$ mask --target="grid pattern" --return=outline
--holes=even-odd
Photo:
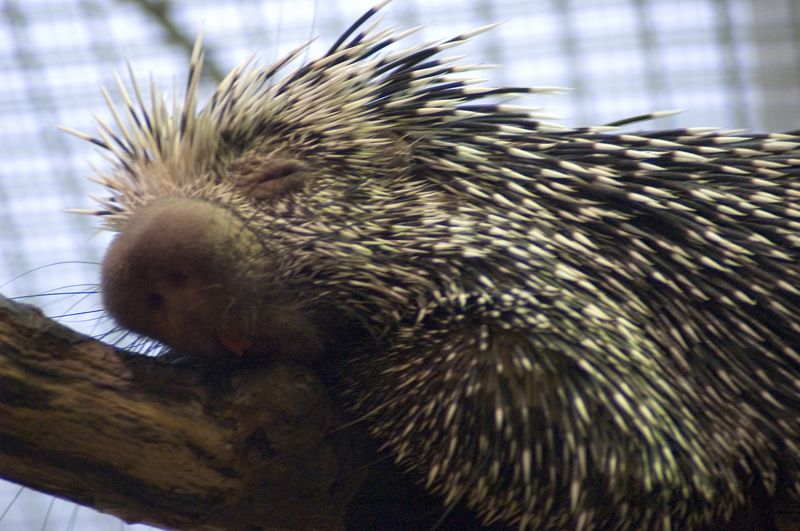
[[[376,0],[202,0],[198,1],[0,0],[0,292],[42,305],[50,315],[63,315],[67,324],[92,334],[97,320],[80,313],[96,307],[98,301],[80,296],[53,296],[52,292],[81,292],[96,282],[99,258],[110,237],[96,233],[91,219],[64,213],[65,208],[93,206],[88,195],[102,193],[85,178],[99,158],[89,145],[55,130],[57,124],[92,132],[92,113],[106,116],[98,85],[113,86],[114,71],[124,71],[127,58],[141,80],[151,73],[162,88],[181,85],[193,36],[202,27],[210,53],[206,93],[220,75],[255,51],[267,63],[310,37],[320,35],[309,53],[317,53]],[[387,8],[387,23],[403,27],[426,24],[418,37],[437,40],[489,22],[505,21],[500,27],[476,40],[467,51],[473,59],[504,66],[487,74],[494,83],[516,85],[559,85],[574,88],[563,96],[538,98],[529,103],[550,108],[574,125],[598,124],[656,109],[685,108],[687,112],[652,125],[658,127],[719,125],[764,130],[797,130],[800,118],[800,7],[792,0],[440,0],[397,0]],[[0,516],[9,504],[9,511],[0,521],[0,531],[34,529],[124,529],[120,522],[26,490],[13,502],[19,487],[0,483]]]

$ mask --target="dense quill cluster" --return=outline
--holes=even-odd
[[[179,327],[195,320],[223,323],[209,336],[222,351],[258,353],[260,340],[278,355],[312,347],[323,357],[331,348],[327,323],[334,314],[365,329],[371,339],[360,356],[344,361],[339,392],[403,464],[449,504],[464,501],[485,520],[541,529],[683,529],[725,519],[744,505],[753,480],[771,494],[781,484],[800,494],[800,316],[800,180],[800,137],[790,134],[751,134],[702,128],[623,133],[611,126],[570,129],[541,121],[536,110],[492,101],[520,94],[553,92],[552,88],[485,88],[468,76],[480,67],[439,55],[486,29],[397,51],[390,46],[410,33],[364,27],[383,3],[361,17],[323,56],[279,77],[302,47],[268,69],[245,63],[226,77],[204,108],[194,109],[203,55],[199,43],[194,52],[184,101],[170,110],[154,88],[148,104],[134,80],[130,94],[121,81],[122,106],[112,104],[117,129],[101,124],[98,138],[76,133],[105,149],[111,164],[96,177],[112,194],[97,212],[121,242],[104,263],[103,295],[118,322],[190,354],[193,348]],[[211,304],[201,290],[189,289],[201,308],[163,329],[142,320],[149,307],[130,310],[141,291],[154,306],[173,300],[140,286],[128,291],[127,259],[161,254],[152,237],[152,224],[179,241],[185,229],[169,229],[171,212],[178,211],[176,226],[198,226],[195,205],[202,203],[223,235],[203,236],[191,258],[212,263],[224,293]]]

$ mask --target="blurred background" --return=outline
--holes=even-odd
[[[107,116],[99,85],[114,86],[114,72],[124,73],[127,59],[140,81],[151,75],[165,92],[183,86],[191,44],[198,31],[204,30],[208,60],[204,90],[206,95],[225,72],[254,53],[266,64],[308,39],[318,37],[309,54],[318,53],[376,0],[114,0],[0,0],[0,293],[38,305],[73,328],[95,335],[109,325],[97,317],[98,299],[88,294],[97,282],[98,262],[110,236],[98,232],[93,219],[64,212],[69,208],[92,208],[91,195],[103,195],[88,179],[91,164],[101,160],[92,146],[56,130],[57,124],[88,132],[94,131],[92,115]],[[493,84],[558,85],[574,89],[561,96],[538,97],[529,104],[548,107],[569,125],[595,125],[654,110],[685,108],[685,113],[636,128],[712,126],[770,131],[800,129],[800,0],[396,0],[385,9],[387,25],[406,27],[424,24],[426,28],[409,41],[445,38],[490,22],[504,22],[500,27],[479,37],[469,48],[470,60],[501,65],[487,74]],[[0,531],[146,529],[0,481]]]

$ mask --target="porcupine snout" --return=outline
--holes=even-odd
[[[134,212],[125,227],[112,243],[102,263],[101,289],[105,307],[121,326],[164,343],[176,351],[203,357],[233,354],[238,356],[255,354],[304,359],[318,350],[316,335],[307,321],[277,301],[263,300],[253,294],[246,277],[255,255],[261,248],[254,234],[235,216],[223,208],[201,200],[182,198],[163,198]]]

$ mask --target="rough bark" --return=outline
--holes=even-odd
[[[337,417],[324,388],[310,369],[284,364],[220,372],[176,365],[157,358],[127,353],[70,330],[44,317],[37,309],[0,298],[0,477],[119,516],[122,520],[178,529],[341,529],[345,508],[362,478],[353,459],[357,446],[346,430],[337,429]]]
[[[59,325],[31,306],[11,302],[0,296],[0,477],[115,515],[130,523],[140,522],[171,529],[224,530],[293,529],[424,529],[477,529],[481,527],[463,507],[442,513],[441,500],[428,496],[384,457],[378,457],[359,431],[342,425],[324,387],[310,368],[281,364],[216,371],[185,366],[119,350]],[[783,531],[800,530],[800,509],[788,498],[771,499],[761,492],[753,509],[736,516],[731,523],[709,529],[761,529],[765,520]]]

